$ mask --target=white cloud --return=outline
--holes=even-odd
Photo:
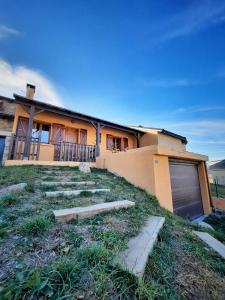
[[[0,25],[0,40],[6,38],[7,38],[11,36],[16,36],[20,35],[20,32],[12,28],[2,25]]]
[[[200,31],[211,26],[215,26],[217,24],[225,21],[225,1],[211,0],[208,1],[204,0],[199,0],[197,1],[193,1],[187,8],[164,19],[164,21],[157,25],[159,33],[158,37],[160,42],[164,42],[168,40],[186,36]]]
[[[51,81],[38,71],[30,69],[24,66],[13,66],[0,58],[0,94],[4,96],[12,97],[14,92],[15,93],[25,96],[26,90],[26,84],[29,83],[35,85],[36,89],[34,98],[40,101],[46,102],[54,105],[63,106],[60,97],[57,92],[56,89]]]

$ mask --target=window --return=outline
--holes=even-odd
[[[106,137],[107,141],[106,140],[107,149],[113,151],[120,151],[122,150],[121,145],[121,138],[112,136],[111,135],[107,135]]]
[[[41,143],[49,143],[49,139],[50,127],[48,124],[44,124],[36,122],[34,122],[33,125],[32,133],[32,137],[37,141],[40,140]]]

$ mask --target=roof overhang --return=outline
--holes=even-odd
[[[33,105],[38,109],[50,112],[70,118],[73,120],[78,119],[82,121],[88,122],[93,124],[100,123],[102,127],[107,127],[127,132],[133,134],[138,134],[143,133],[142,131],[135,129],[133,129],[127,126],[122,125],[108,121],[91,116],[87,115],[77,112],[61,107],[56,106],[43,102],[35,100],[32,100],[22,96],[15,94],[14,93],[15,103],[30,107]]]

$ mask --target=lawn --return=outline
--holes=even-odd
[[[192,230],[200,228],[159,207],[156,199],[130,184],[123,179],[104,170],[92,169],[91,175],[80,173],[77,168],[62,167],[54,168],[25,166],[27,167],[9,167],[0,169],[0,183],[2,187],[19,182],[27,182],[28,186],[24,192],[16,193],[5,196],[0,199],[0,299],[223,299],[225,294],[225,261],[205,245],[192,234]],[[149,215],[157,215],[166,217],[165,227],[160,232],[159,239],[148,262],[143,280],[138,280],[132,275],[122,270],[115,262],[118,251],[124,250],[130,237],[137,235]],[[99,215],[88,219],[74,221],[62,224],[56,222],[52,213],[53,209],[87,205],[124,199],[133,201],[137,204],[131,208]],[[41,181],[61,181],[79,181],[87,180],[95,182],[95,187],[112,189],[110,193],[100,193],[93,195],[87,193],[74,197],[64,197],[46,198],[44,192],[54,188],[41,185]],[[209,231],[222,241],[225,237],[224,231],[214,232]],[[64,186],[63,190],[72,188]],[[216,226],[220,227],[219,219]],[[55,190],[63,189],[58,186]],[[83,189],[91,188],[88,186]]]
[[[211,184],[211,192],[213,197],[224,198],[225,198],[225,186],[219,185]]]

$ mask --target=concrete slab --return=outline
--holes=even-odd
[[[130,201],[126,200],[121,200],[123,201],[116,201],[98,204],[85,207],[77,207],[68,209],[54,210],[53,213],[55,217],[58,221],[64,222],[79,218],[85,218],[90,217],[103,212],[111,211],[111,210],[131,207],[135,205],[135,202]]]
[[[24,190],[27,185],[27,183],[20,183],[18,184],[12,185],[1,189],[0,192],[0,197],[6,194],[13,192],[20,191]]]
[[[89,192],[95,194],[93,193],[102,192],[110,192],[110,189],[89,189],[85,190],[72,190],[64,191],[66,190],[58,191],[45,192],[45,195],[48,197],[56,197],[62,194],[67,196],[71,196],[72,195],[76,196],[82,193],[83,192]]]
[[[137,236],[131,239],[128,243],[128,249],[120,253],[119,256],[118,261],[124,269],[135,275],[140,278],[143,276],[148,259],[149,256],[152,251],[155,244],[157,240],[158,234],[163,225],[165,221],[165,217],[151,216],[147,221],[145,225]]]
[[[209,234],[205,232],[193,231],[195,235],[196,235],[209,246],[216,252],[220,255],[225,259],[225,245],[213,237]]]
[[[48,181],[44,181],[46,182],[41,182],[42,185],[49,186],[56,186],[61,185],[68,186],[79,185],[77,186],[84,185],[95,185],[95,182],[93,181],[88,181],[72,182],[58,182]]]

